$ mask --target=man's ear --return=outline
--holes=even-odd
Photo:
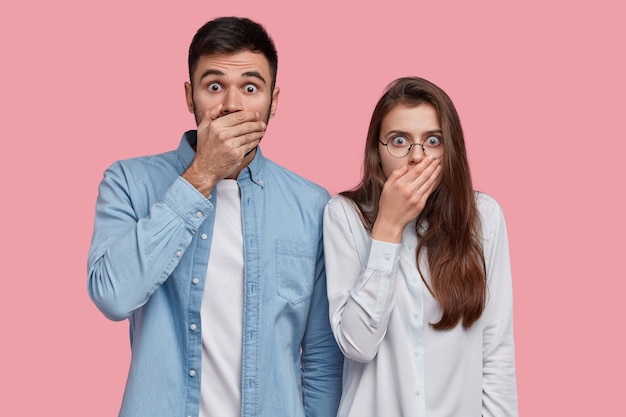
[[[280,89],[279,87],[275,87],[273,92],[272,95],[272,102],[270,110],[269,117],[272,118],[275,114],[277,110]]]
[[[185,95],[188,109],[190,113],[194,113],[193,94],[193,86],[188,82],[184,82]]]

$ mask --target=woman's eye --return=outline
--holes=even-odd
[[[208,90],[210,90],[212,92],[216,92],[221,91],[222,88],[220,84],[213,82],[215,83],[210,83],[208,86]]]
[[[251,84],[247,84],[244,88],[244,90],[248,93],[255,93],[259,90],[258,89],[255,85]]]
[[[401,136],[397,136],[397,137],[392,138],[392,140],[390,141],[392,145],[400,147],[405,146],[406,146],[410,143],[409,142],[406,138]]]
[[[441,140],[439,137],[435,136],[430,136],[426,139],[425,144],[426,146],[433,147],[437,147],[441,145]]]

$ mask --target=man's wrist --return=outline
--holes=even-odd
[[[210,176],[205,174],[201,174],[196,171],[192,165],[180,176],[188,182],[195,188],[203,195],[208,198],[212,191],[217,181]]]

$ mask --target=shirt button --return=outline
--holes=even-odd
[[[414,319],[419,319],[419,315],[418,313],[414,313],[413,316]]]
[[[192,370],[189,371],[189,375],[192,377],[194,377],[196,375],[196,371],[192,369]]]
[[[259,185],[263,185],[264,183],[264,181],[262,180],[260,180],[258,181]]]
[[[192,281],[193,284],[196,285],[199,283],[199,279],[197,278],[193,278]]]
[[[201,236],[202,241],[203,240],[206,240],[208,236],[206,236],[208,235],[203,233]]]
[[[417,357],[421,356],[420,355],[420,353],[418,352],[414,352],[414,356]]]
[[[209,200],[212,199],[212,194],[209,194],[208,197]]]
[[[196,324],[191,324],[190,327],[191,330],[194,331],[198,328],[197,327]]]
[[[198,211],[196,214],[197,217],[200,218],[204,215],[203,214],[201,211]]]
[[[418,396],[422,395],[420,394],[422,393],[418,390],[414,393]]]
[[[182,256],[182,252],[183,251],[179,250],[176,252],[176,256],[178,257],[181,257]]]

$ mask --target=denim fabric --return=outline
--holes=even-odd
[[[211,322],[201,322],[200,309],[212,236],[216,199],[215,194],[206,198],[180,176],[193,159],[196,131],[185,132],[177,150],[162,154],[118,161],[106,170],[99,188],[93,237],[88,259],[88,293],[97,306],[110,320],[129,320],[132,357],[120,417],[172,417],[197,416],[199,411],[201,370],[201,331],[211,332]],[[340,395],[343,357],[338,349],[329,325],[322,238],[322,216],[329,196],[326,190],[265,159],[258,147],[254,160],[242,171],[237,179],[241,192],[245,269],[243,346],[232,346],[242,350],[242,416],[335,417]]]

